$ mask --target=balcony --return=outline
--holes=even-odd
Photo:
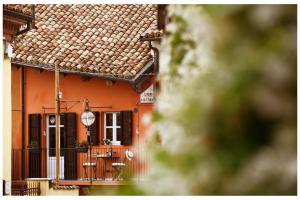
[[[142,179],[147,170],[146,157],[143,151],[130,148],[111,146],[84,148],[60,148],[59,165],[59,185],[121,185],[136,179]],[[56,153],[55,148],[29,148],[25,149],[12,149],[12,179],[15,181],[26,180],[34,178],[46,178],[54,181],[56,178]],[[22,159],[24,163],[22,166]]]

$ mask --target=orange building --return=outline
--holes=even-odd
[[[60,137],[59,176],[62,184],[86,183],[86,181],[101,182],[126,180],[122,170],[126,168],[130,175],[145,172],[145,162],[137,157],[142,148],[141,144],[147,129],[141,122],[142,118],[152,112],[156,89],[156,75],[158,71],[158,50],[152,46],[152,41],[156,41],[162,36],[161,26],[158,19],[158,6],[154,5],[37,5],[35,9],[35,28],[16,37],[14,43],[14,52],[12,72],[12,97],[13,119],[12,157],[13,179],[18,180],[29,178],[55,178],[56,153],[55,148],[56,135],[55,128],[56,124],[55,115],[55,81],[54,64],[58,66],[60,74],[60,117],[59,121],[60,131]],[[90,110],[94,113],[95,121],[88,129],[81,123],[80,117],[84,109],[84,103],[88,99]],[[91,149],[84,148],[86,141],[90,142]],[[105,143],[105,138],[109,140],[111,144]]]

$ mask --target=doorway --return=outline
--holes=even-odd
[[[47,137],[46,141],[47,145],[47,177],[53,179],[57,178],[56,177],[56,120],[55,115],[47,115],[46,120],[47,121],[46,126],[46,131]],[[60,146],[59,167],[59,177],[60,179],[64,179],[64,152],[65,148],[64,133],[65,135],[64,126],[63,119],[60,115],[59,120],[60,135],[59,142]]]

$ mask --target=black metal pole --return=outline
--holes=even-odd
[[[92,168],[95,166],[92,166],[91,157],[91,150],[92,150],[91,146],[92,148],[91,143],[91,137],[89,129],[89,125],[87,128],[88,134],[89,144],[90,154],[89,159],[90,173],[90,183],[92,183]]]

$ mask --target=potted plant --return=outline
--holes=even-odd
[[[87,152],[88,150],[88,148],[89,144],[87,140],[82,140],[84,141],[80,142],[77,140],[75,142],[75,147],[77,152]]]
[[[38,145],[38,141],[36,140],[31,140],[27,147],[31,149],[36,148],[40,147]]]
[[[37,140],[31,140],[27,147],[31,153],[36,152],[36,153],[39,152],[39,144]]]

